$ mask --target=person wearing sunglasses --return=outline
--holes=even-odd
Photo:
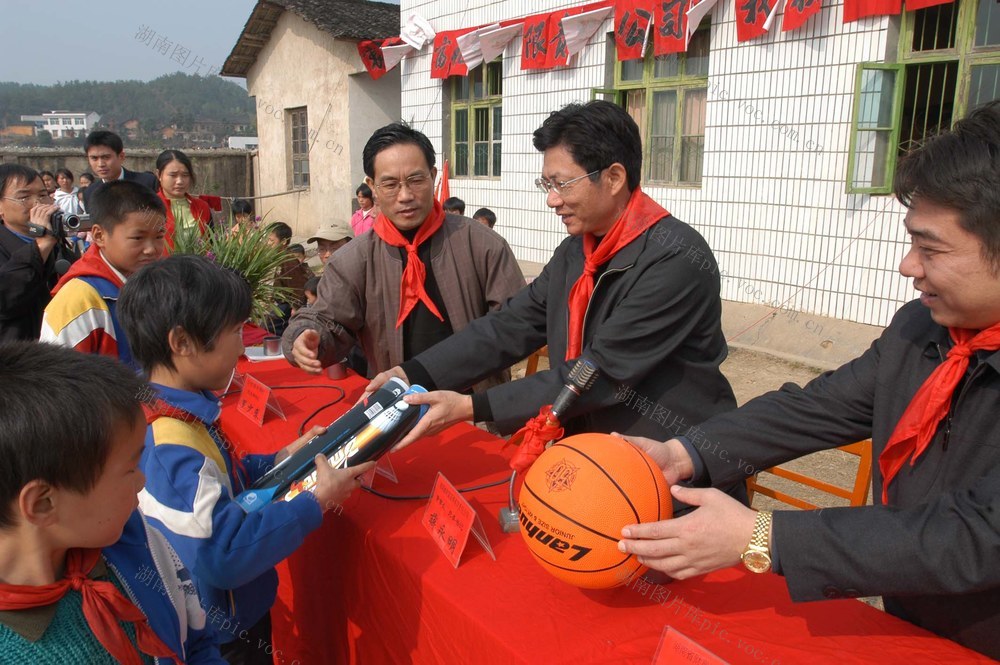
[[[505,240],[469,218],[446,213],[440,203],[434,199],[433,186],[436,174],[434,149],[425,135],[399,122],[378,129],[367,142],[362,155],[367,185],[376,193],[379,211],[371,232],[362,234],[333,253],[325,267],[313,307],[302,309],[291,318],[283,335],[282,349],[289,361],[313,374],[344,359],[356,343],[360,343],[371,372],[381,372],[407,360],[502,305],[525,285],[522,272]],[[493,386],[510,377],[506,367],[476,377]]]

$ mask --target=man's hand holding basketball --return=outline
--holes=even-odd
[[[612,433],[613,436],[617,436],[624,439],[650,456],[663,472],[665,479],[672,486],[682,481],[690,479],[694,472],[694,466],[690,456],[679,440],[673,439],[663,442],[643,437],[638,437]]]

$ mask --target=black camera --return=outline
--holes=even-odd
[[[84,222],[89,221],[89,215],[78,215],[70,213],[68,214],[60,210],[53,213],[49,219],[50,229],[34,224],[29,224],[29,235],[36,237],[40,237],[49,234],[61,239],[80,230]]]

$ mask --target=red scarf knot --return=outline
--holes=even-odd
[[[439,320],[444,321],[444,318],[426,291],[425,285],[426,277],[426,268],[418,255],[419,246],[430,239],[443,225],[445,214],[439,201],[434,201],[432,211],[419,227],[412,241],[408,241],[394,224],[381,211],[372,228],[374,233],[388,245],[405,249],[407,253],[407,264],[403,271],[400,286],[400,302],[396,327],[400,327],[419,302],[423,302],[427,307]]]
[[[670,213],[643,192],[638,186],[633,192],[624,210],[598,245],[597,238],[589,232],[583,236],[584,265],[583,272],[571,289],[568,301],[569,314],[568,337],[566,360],[572,360],[582,354],[584,317],[595,286],[594,276],[598,268],[608,262],[622,249],[659,221]]]

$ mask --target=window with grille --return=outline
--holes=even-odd
[[[307,111],[305,107],[286,109],[290,129],[289,138],[289,151],[291,162],[291,188],[304,188],[310,186],[309,171],[309,139]]]
[[[702,179],[709,58],[710,32],[707,21],[692,36],[687,53],[654,56],[651,52],[644,58],[616,63],[613,90],[594,90],[595,97],[618,103],[631,115],[639,127],[643,142],[643,181],[647,183],[700,186]]]
[[[858,69],[847,187],[850,193],[890,193],[895,166],[899,157],[928,137],[948,128],[957,120],[979,105],[1000,98],[1000,4],[995,0],[956,0],[955,2],[904,13],[898,63],[862,63]]]
[[[497,178],[501,175],[502,145],[502,62],[495,61],[475,67],[465,76],[450,77],[451,92],[452,144],[450,177],[478,177]]]

